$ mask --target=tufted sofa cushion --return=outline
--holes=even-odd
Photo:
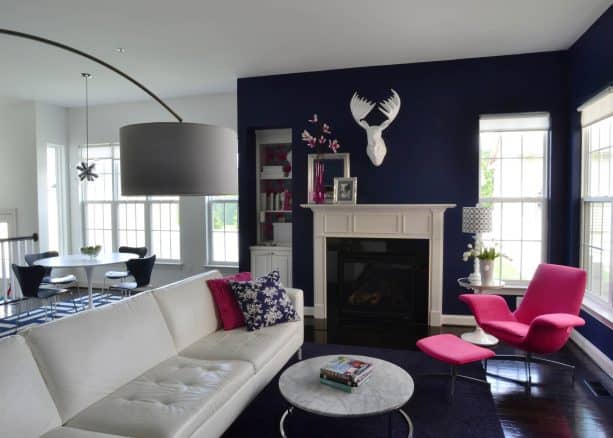
[[[173,341],[156,301],[150,293],[144,293],[118,303],[64,318],[29,329],[24,335],[40,368],[63,422],[67,421],[80,411],[116,390],[152,367],[176,354]]]
[[[254,375],[250,363],[237,361],[206,361],[182,357],[174,357],[155,367],[110,395],[99,401],[79,414],[67,424],[72,427],[140,438],[178,438],[190,436],[199,425],[209,418],[237,391]]]
[[[159,304],[173,338],[177,350],[181,350],[204,336],[216,331],[220,325],[212,295],[206,283],[207,280],[223,278],[218,271],[206,272],[157,289],[153,293]]]
[[[24,339],[19,336],[11,336],[0,340],[0,435],[4,437],[37,437],[50,429],[58,427],[61,423],[59,415],[34,359]]]

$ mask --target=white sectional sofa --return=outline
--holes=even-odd
[[[301,320],[249,332],[242,328],[225,332],[221,327],[206,280],[221,277],[220,272],[212,271],[110,305],[38,326],[0,341],[0,436],[8,438],[94,438],[135,437],[150,438],[215,437],[221,435],[248,404],[271,380],[303,343],[303,291],[287,289]]]

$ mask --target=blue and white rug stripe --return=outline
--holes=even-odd
[[[25,310],[28,304],[24,302],[22,314],[17,315],[13,315],[9,317],[0,319],[0,337],[14,334],[29,327],[50,321],[47,316],[51,316],[56,319],[72,315],[86,309],[88,304],[88,296],[86,295],[72,300],[58,302],[55,306],[54,312],[50,306],[44,306],[31,309],[29,313]],[[94,307],[99,307],[119,301],[123,299],[122,296],[93,293],[93,303]],[[76,303],[77,310],[76,311],[73,302]]]

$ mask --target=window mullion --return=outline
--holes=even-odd
[[[523,200],[520,204],[520,256],[519,273],[519,277],[520,281],[523,280],[523,256],[524,227],[523,229],[524,219],[524,204]],[[520,139],[520,152],[521,156],[520,173],[520,193],[523,199],[524,191],[523,193],[524,181],[524,165],[525,161],[524,154],[524,135],[522,135]]]
[[[213,232],[214,226],[213,213],[215,206],[215,202],[212,198],[209,203],[209,232],[210,262],[212,263],[216,262],[215,258],[214,257],[214,245]]]
[[[152,239],[151,218],[152,202],[147,198],[144,202],[144,227],[145,241],[145,245],[151,253],[152,249]]]
[[[119,202],[115,201],[111,201],[111,225],[112,245],[115,250],[118,248],[119,237],[118,226],[118,216]]]
[[[82,221],[82,245],[80,246],[84,246],[87,242],[87,235],[88,215],[87,211],[88,209],[88,205],[89,205],[87,201],[83,200],[81,205],[82,205],[81,217]]]

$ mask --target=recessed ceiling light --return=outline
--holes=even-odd
[[[126,49],[122,47],[119,47],[115,49],[118,53],[122,54],[126,53]]]

